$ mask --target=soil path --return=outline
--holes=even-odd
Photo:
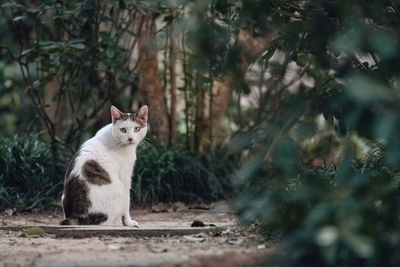
[[[267,242],[258,235],[248,230],[236,226],[236,219],[233,214],[221,213],[210,213],[206,211],[187,210],[178,212],[156,213],[150,213],[146,210],[135,210],[131,212],[135,220],[142,224],[151,224],[155,222],[162,222],[171,225],[175,223],[181,227],[186,222],[201,221],[207,224],[213,223],[232,226],[227,226],[218,233],[204,232],[187,237],[181,236],[174,236],[142,237],[104,235],[82,238],[73,238],[57,237],[53,234],[46,234],[40,237],[21,237],[21,231],[0,230],[0,266],[252,266],[262,262],[267,255],[275,251],[276,245],[271,241]],[[61,213],[47,213],[45,214],[23,214],[11,216],[0,215],[0,226],[52,225],[58,223],[62,217]]]

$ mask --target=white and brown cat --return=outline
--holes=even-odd
[[[138,227],[138,223],[129,216],[131,180],[136,159],[136,149],[145,136],[147,131],[148,107],[143,105],[136,113],[124,113],[111,105],[111,114],[112,122],[98,131],[95,136],[83,143],[71,162],[66,172],[62,202],[65,218],[60,224],[85,224],[120,225]]]

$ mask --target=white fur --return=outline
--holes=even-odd
[[[100,212],[106,214],[109,218],[101,224],[106,225],[123,225],[122,217],[125,218],[124,225],[129,226],[138,226],[137,222],[131,219],[129,212],[130,206],[130,197],[131,179],[136,158],[136,150],[141,140],[145,137],[147,130],[147,126],[140,129],[140,132],[135,132],[134,128],[140,125],[133,121],[129,120],[124,121],[120,120],[116,120],[115,122],[107,125],[98,131],[94,137],[88,140],[80,147],[79,154],[75,161],[75,165],[70,175],[78,175],[80,179],[85,180],[84,176],[81,171],[84,163],[88,160],[96,160],[100,165],[109,175],[111,180],[111,184],[97,185],[87,183],[89,190],[89,199],[91,202],[88,212],[93,213]],[[121,127],[126,128],[127,132],[123,134],[120,130]],[[128,138],[133,138],[132,144],[128,140]],[[146,108],[146,121],[147,119],[147,105]]]

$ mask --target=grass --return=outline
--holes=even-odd
[[[0,211],[10,207],[20,211],[31,211],[44,209],[48,209],[54,206],[54,202],[60,198],[65,167],[65,162],[61,159],[53,155],[49,144],[38,140],[36,136],[25,137],[16,136],[9,138],[0,138]]]
[[[233,157],[225,156],[227,151],[220,151],[213,154],[194,154],[179,148],[171,149],[167,147],[159,147],[148,145],[138,150],[138,158],[136,164],[132,189],[132,202],[141,203],[172,202],[176,201],[193,202],[206,202],[224,199],[231,197],[235,190],[230,177],[235,168],[237,161]]]

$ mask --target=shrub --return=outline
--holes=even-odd
[[[237,201],[236,206],[240,213],[243,222],[248,222],[259,217],[261,231],[265,233],[276,230],[282,234],[283,240],[284,257],[281,257],[280,266],[398,266],[400,262],[400,257],[397,251],[400,238],[400,212],[399,189],[400,176],[393,170],[383,165],[384,153],[381,146],[371,150],[369,154],[361,160],[354,160],[348,151],[344,160],[337,166],[328,166],[308,168],[298,164],[292,169],[261,165],[257,166],[259,170],[252,175],[253,181],[244,195]]]
[[[49,208],[54,205],[54,201],[59,200],[61,195],[65,166],[65,162],[57,156],[54,157],[49,143],[38,140],[37,136],[16,136],[9,138],[0,138],[0,211],[9,208],[14,208],[20,211],[30,211]]]
[[[134,179],[132,185],[132,201],[139,203],[170,202],[175,201],[196,202],[211,201],[225,199],[231,196],[235,190],[234,186],[231,181],[230,176],[235,168],[237,161],[233,156],[227,156],[226,150],[222,149],[214,154],[194,154],[184,149],[177,147],[172,149],[164,146],[156,146],[149,145],[139,148],[137,161],[134,172]]]

